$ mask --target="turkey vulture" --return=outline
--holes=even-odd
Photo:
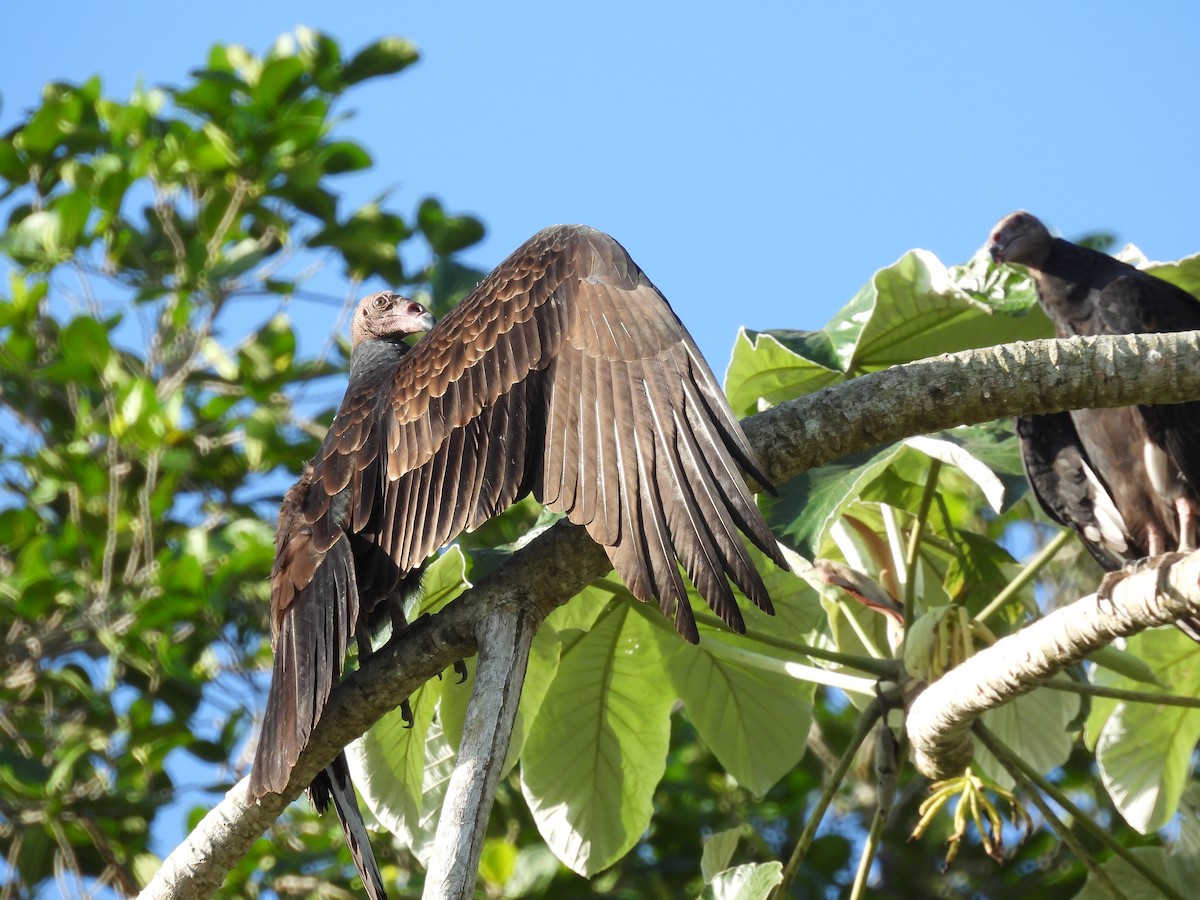
[[[1044,416],[1023,416],[1016,421],[1027,475],[1037,498],[1050,517],[1078,531],[1089,551],[1108,572],[1129,562],[1170,551],[1196,548],[1200,496],[1200,401],[1178,404],[1081,410]],[[1054,324],[1059,336],[1185,331],[1200,328],[1200,302],[1184,290],[1100,252],[1051,236],[1044,224],[1027,212],[1019,211],[1004,218],[993,230],[987,249],[996,262],[1025,265],[1034,280],[1041,304]]]
[[[738,530],[780,566],[786,564],[737,467],[771,487],[712,373],[664,297],[613,238],[586,226],[553,226],[536,234],[481,282],[472,293],[411,349],[396,338],[421,324],[404,299],[389,293],[366,298],[355,312],[350,385],[324,442],[281,508],[272,591],[272,617],[277,636],[274,672],[251,780],[251,795],[282,791],[339,673],[351,635],[367,651],[367,623],[382,608],[403,624],[398,608],[429,556],[464,530],[480,525],[526,493],[588,530],[632,593],[644,602],[655,598],[683,637],[694,643],[699,637],[677,561],[715,613],[733,630],[745,630],[730,580],[759,608],[771,613],[770,600]],[[314,800],[339,783],[338,760],[314,787]]]
[[[351,325],[352,347],[349,386],[334,423],[316,459],[307,464],[299,480],[287,491],[280,506],[271,587],[271,617],[274,670],[251,778],[251,796],[284,789],[298,752],[305,745],[343,665],[351,635],[357,637],[362,658],[370,651],[368,622],[375,607],[405,585],[397,569],[380,565],[381,556],[367,538],[347,527],[350,494],[336,484],[347,476],[324,458],[334,454],[338,437],[370,416],[374,390],[408,349],[402,337],[431,330],[435,320],[422,305],[387,291],[366,297],[355,310]],[[386,894],[352,785],[344,751],[310,784],[309,795],[314,807],[323,814],[332,802],[363,883],[372,900],[385,900]],[[316,518],[309,513],[314,507],[322,511]]]

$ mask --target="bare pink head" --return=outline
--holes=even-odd
[[[390,291],[384,291],[365,297],[356,307],[350,328],[352,347],[365,340],[399,337],[407,335],[426,332],[432,329],[436,320],[422,304]]]

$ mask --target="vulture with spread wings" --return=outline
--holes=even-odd
[[[411,349],[399,338],[429,326],[419,305],[389,293],[366,298],[354,313],[351,380],[325,442],[281,507],[272,590],[275,666],[251,781],[252,795],[282,791],[336,681],[351,637],[367,652],[368,622],[382,608],[402,625],[401,597],[414,586],[425,559],[465,529],[476,527],[527,493],[586,530],[606,550],[617,573],[638,599],[657,600],[684,639],[699,639],[679,563],[713,611],[733,630],[745,630],[730,582],[767,613],[772,604],[738,530],[780,566],[786,565],[738,469],[770,485],[707,363],[665,299],[615,239],[585,226],[554,226],[529,239]],[[311,791],[319,805],[331,795],[344,823],[359,816],[343,758],[323,772]],[[371,856],[362,831],[345,826],[352,850]],[[364,882],[378,874],[356,854]]]
[[[1040,504],[1052,518],[1078,532],[1092,556],[1109,572],[1143,557],[1196,548],[1200,506],[1200,402],[1176,404],[1080,410],[1049,415],[1020,417],[1016,423],[1027,475]],[[987,248],[995,261],[1026,266],[1035,283],[1039,299],[1060,337],[1182,331],[1200,329],[1200,302],[1180,288],[1100,252],[1051,236],[1043,223],[1025,211],[1009,214],[994,228]],[[1179,626],[1192,637],[1200,633],[1196,622],[1184,621]]]

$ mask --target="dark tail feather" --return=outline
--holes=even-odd
[[[342,827],[350,851],[367,893],[371,900],[388,900],[380,871],[375,859],[350,776],[346,755],[343,751],[334,761],[315,778],[309,789],[310,798],[319,813],[324,813],[328,808],[331,800]]]
[[[1193,618],[1184,618],[1176,622],[1176,627],[1195,642],[1200,643],[1200,620]]]

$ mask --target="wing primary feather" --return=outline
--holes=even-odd
[[[719,386],[695,344],[684,332],[684,343],[687,353],[687,371],[692,377],[685,376],[685,382],[689,382],[695,387],[703,401],[703,407],[722,438],[721,442],[745,472],[772,494],[776,492],[773,484],[766,474],[738,421],[734,416]]]
[[[725,567],[707,520],[698,507],[694,491],[701,473],[694,465],[690,471],[682,463],[677,451],[684,438],[679,434],[668,380],[660,370],[645,380],[647,402],[655,432],[656,485],[660,504],[665,513],[674,550],[701,597],[735,632],[744,633],[745,625],[725,575]],[[707,511],[719,522],[712,510]]]
[[[632,408],[636,422],[633,432],[634,450],[639,461],[639,526],[643,533],[653,591],[666,615],[673,620],[678,631],[692,642],[698,641],[698,635],[685,588],[676,561],[676,556],[659,497],[653,487],[658,478],[658,465],[652,441],[654,426],[649,420],[652,414],[641,367],[630,366],[629,382],[632,395]]]

